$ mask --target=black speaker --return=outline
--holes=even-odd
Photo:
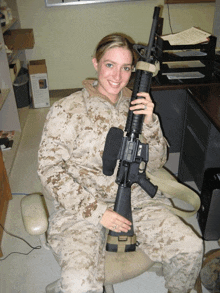
[[[220,240],[220,168],[210,168],[205,171],[204,176],[203,183],[200,196],[201,200],[201,206],[199,210],[197,215],[200,228],[202,233],[203,239],[208,240]]]

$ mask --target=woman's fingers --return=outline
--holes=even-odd
[[[142,92],[137,94],[137,97],[142,97],[135,100],[131,101],[131,105],[130,110],[132,110],[134,114],[142,114],[146,116],[144,121],[146,124],[150,124],[153,120],[153,116],[154,104],[151,99],[149,94],[147,93]]]
[[[103,216],[100,222],[102,225],[108,229],[112,230],[116,232],[126,232],[131,229],[130,228],[132,224],[132,223],[122,216],[115,212],[111,209],[107,209],[103,215]]]
[[[130,230],[131,222],[129,221],[125,218],[117,213],[113,211],[113,215],[111,221],[112,221],[112,225],[111,230],[118,232],[128,232],[126,231]]]
[[[151,99],[149,94],[147,93],[138,93],[137,96],[143,98],[137,98],[137,99],[132,101],[131,103],[131,107],[130,109],[134,111],[137,110],[141,111],[141,112],[145,111],[144,112],[143,114],[147,114],[147,112],[151,111],[152,113],[154,106],[154,105]],[[138,112],[141,114],[143,113]]]
[[[116,218],[115,224],[116,225],[112,227],[116,229],[113,230],[116,231],[116,230],[122,232],[126,232],[131,229],[131,224],[130,222],[126,222],[126,224],[124,220],[122,221],[121,221],[117,219]],[[123,219],[127,220],[124,218],[123,218]]]

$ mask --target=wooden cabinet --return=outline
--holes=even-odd
[[[201,190],[204,177],[204,173],[206,169],[211,168],[220,167],[220,134],[219,130],[204,110],[199,102],[199,98],[203,104],[204,102],[202,99],[202,94],[197,97],[193,95],[195,94],[189,92],[187,101],[185,117],[184,128],[182,143],[180,154],[179,168],[178,175],[179,179],[183,182],[190,181],[194,180],[199,190]],[[205,97],[207,101],[209,93],[209,91],[205,91]],[[210,97],[210,101],[215,98],[214,97]],[[220,105],[219,103],[217,111],[219,109]]]
[[[7,210],[9,200],[12,199],[11,191],[10,188],[7,175],[4,164],[3,159],[2,152],[0,149],[0,222],[3,227],[4,227]],[[1,243],[3,232],[3,230],[1,226],[0,229],[0,257],[2,257],[3,256],[1,248]]]

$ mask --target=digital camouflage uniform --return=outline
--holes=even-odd
[[[101,293],[103,289],[104,276],[105,230],[100,223],[101,218],[107,207],[112,206],[117,193],[118,186],[115,182],[117,167],[113,176],[105,176],[102,172],[102,157],[107,133],[111,127],[118,127],[124,130],[130,102],[131,91],[125,88],[116,104],[112,104],[108,99],[97,91],[94,81],[83,81],[84,89],[56,102],[51,108],[46,119],[39,151],[39,168],[38,173],[42,183],[49,194],[54,198],[55,212],[51,215],[48,236],[48,241],[53,250],[58,257],[61,268],[61,292],[70,293]],[[141,249],[145,251],[153,261],[163,262],[163,270],[167,288],[174,293],[184,293],[193,287],[201,266],[202,256],[202,242],[188,226],[159,203],[169,201],[160,192],[152,199],[138,186],[132,185],[132,202],[134,229]],[[154,121],[148,126],[144,124],[142,133],[149,145],[149,161],[147,167],[148,171],[153,171],[163,166],[167,157],[167,143],[162,134],[158,118],[154,113]]]

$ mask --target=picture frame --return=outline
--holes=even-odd
[[[187,4],[194,3],[201,3],[210,2],[214,2],[217,0],[165,0],[165,4],[182,4],[189,3]]]
[[[73,5],[91,4],[102,3],[120,2],[124,2],[147,1],[145,0],[73,0],[45,0],[45,3],[46,7],[59,7]]]

